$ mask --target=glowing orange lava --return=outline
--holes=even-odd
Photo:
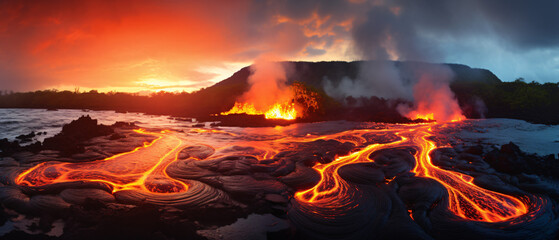
[[[443,117],[439,117],[439,119],[435,116],[436,114],[430,112],[426,113],[418,111],[413,111],[405,115],[409,118],[413,120],[417,120],[419,119],[427,121],[432,121],[443,120],[440,122],[446,122],[444,121],[452,122],[456,122],[461,121],[467,119],[464,115],[459,112],[455,112],[450,114],[447,114]]]
[[[337,157],[333,162],[314,166],[321,176],[321,180],[314,187],[296,193],[294,198],[301,202],[319,205],[323,207],[334,208],[352,207],[350,194],[357,191],[349,191],[350,185],[338,175],[338,169],[344,165],[362,162],[371,162],[368,156],[372,153],[381,149],[397,147],[413,147],[418,150],[415,155],[416,165],[413,171],[417,176],[430,178],[438,181],[447,189],[449,196],[449,208],[456,215],[469,220],[488,222],[494,222],[505,221],[528,213],[528,205],[518,198],[481,188],[475,185],[471,176],[442,169],[432,164],[430,153],[437,148],[435,142],[429,139],[433,134],[430,127],[437,123],[418,125],[402,126],[385,130],[370,130],[380,132],[391,132],[402,138],[397,141],[385,144],[375,144],[369,145],[358,151],[345,156]]]
[[[434,142],[427,138],[433,136],[430,128],[423,127],[418,129],[419,130],[413,138],[413,142],[421,149],[416,155],[417,163],[413,171],[418,176],[431,178],[436,180],[442,184],[447,190],[449,195],[449,202],[450,210],[462,218],[479,221],[490,222],[494,222],[505,221],[512,218],[520,216],[528,212],[528,206],[524,202],[517,198],[478,187],[473,182],[473,177],[463,174],[442,169],[432,164],[431,160],[430,153],[437,148]]]
[[[41,163],[30,169],[20,174],[15,180],[16,184],[27,186],[42,186],[55,183],[83,181],[98,182],[104,183],[112,187],[113,193],[118,191],[127,190],[135,190],[146,191],[154,193],[174,193],[187,191],[188,187],[185,183],[171,178],[166,174],[165,170],[170,163],[176,160],[178,153],[186,146],[184,142],[172,132],[168,131],[163,131],[159,133],[154,132],[150,132],[140,129],[134,131],[138,133],[157,136],[158,138],[131,151],[115,155],[98,161],[74,163],[48,162]]]
[[[416,114],[414,119],[421,119],[431,121],[431,120],[435,120],[433,115],[432,113],[426,114],[416,113],[418,114]]]
[[[220,113],[222,115],[237,114],[260,115],[264,115],[266,119],[277,119],[292,120],[296,119],[297,115],[297,111],[294,103],[287,102],[283,103],[276,103],[269,107],[264,111],[257,110],[253,104],[247,103],[242,103],[236,102],[234,106],[229,111]]]
[[[438,135],[432,128],[448,125],[433,122],[426,124],[404,125],[391,125],[387,128],[351,130],[327,135],[307,135],[296,137],[285,136],[278,134],[272,139],[239,141],[238,135],[219,130],[192,129],[193,133],[201,134],[199,139],[211,141],[215,152],[211,157],[216,158],[232,154],[250,155],[260,160],[273,158],[278,153],[292,146],[297,150],[297,143],[311,142],[318,140],[335,140],[341,142],[350,142],[356,146],[356,151],[344,156],[338,156],[330,163],[318,164],[313,167],[320,175],[321,179],[314,187],[294,193],[295,199],[301,203],[342,212],[355,206],[356,195],[360,191],[340,177],[338,170],[345,165],[364,162],[375,162],[368,156],[379,150],[400,147],[407,148],[411,147],[417,150],[414,156],[416,163],[412,171],[416,176],[434,179],[444,186],[448,193],[448,202],[449,210],[459,217],[473,221],[494,222],[506,221],[528,213],[528,203],[518,198],[479,187],[474,184],[472,176],[443,169],[432,164],[430,153],[438,147],[433,137]],[[186,142],[174,132],[169,131],[155,132],[148,132],[144,130],[134,130],[138,133],[156,136],[155,140],[131,151],[97,161],[76,163],[46,162],[37,165],[21,173],[15,180],[18,185],[29,186],[42,186],[55,183],[83,181],[104,183],[112,187],[113,191],[132,190],[145,191],[153,193],[175,193],[187,191],[188,185],[167,175],[165,170],[170,163],[177,160],[178,153],[187,146]],[[391,135],[395,140],[391,142],[370,144],[365,134],[369,135],[386,136]],[[210,134],[219,134],[230,137],[229,141],[218,141],[210,136],[203,136]],[[253,130],[247,129],[249,136]],[[274,128],[267,131],[276,131]]]

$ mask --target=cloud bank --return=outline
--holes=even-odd
[[[259,55],[270,54],[286,59],[305,60],[413,60],[461,63],[476,67],[488,68],[503,80],[511,81],[518,77],[543,82],[559,82],[559,20],[558,1],[484,0],[464,1],[453,0],[413,1],[352,0],[342,1],[296,0],[268,1],[153,1],[142,0],[104,1],[20,1],[6,0],[0,2],[0,89],[23,91],[54,87],[115,88],[131,88],[147,82],[159,89],[161,83],[184,86],[211,84],[215,77],[232,73],[239,65],[253,62]]]

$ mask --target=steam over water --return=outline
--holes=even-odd
[[[193,122],[185,121],[180,121],[171,119],[167,116],[148,115],[141,113],[115,113],[115,111],[88,111],[68,109],[53,111],[48,111],[44,109],[0,109],[0,139],[7,138],[12,142],[18,135],[27,134],[33,131],[36,133],[47,131],[46,135],[37,136],[37,140],[41,141],[45,138],[53,136],[61,131],[63,125],[67,124],[83,115],[89,115],[92,119],[97,119],[99,124],[111,125],[117,121],[132,122],[142,127],[149,128],[178,128],[191,126]]]
[[[44,109],[0,109],[0,139],[5,138],[12,141],[18,136],[32,132],[47,132],[47,134],[36,136],[35,139],[41,141],[56,134],[61,131],[62,126],[83,115],[89,115],[101,124],[111,125],[117,121],[132,122],[143,128],[160,128],[180,130],[191,127],[195,122],[191,121],[177,120],[168,116],[148,115],[141,113],[116,113],[112,111],[95,111],[69,110],[48,111]],[[553,126],[538,124],[531,124],[521,120],[505,119],[489,119],[485,120],[468,120],[472,127],[462,129],[454,133],[464,141],[477,143],[478,142],[488,145],[500,145],[512,142],[520,146],[522,151],[544,155],[559,153],[559,126]],[[360,123],[354,123],[330,122],[331,123],[300,124],[296,125],[308,125],[304,127],[310,132],[328,125],[341,131],[359,127]],[[283,127],[280,129],[296,129],[292,127]],[[237,132],[241,130],[237,128],[230,129]],[[262,133],[264,131],[256,131]]]

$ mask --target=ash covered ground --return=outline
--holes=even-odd
[[[558,135],[555,127],[504,119],[488,120],[471,120],[442,124],[431,123],[407,125],[351,122],[344,121],[301,124],[271,128],[238,128],[170,127],[164,129],[148,128],[139,133],[137,125],[126,123],[102,126],[90,118],[81,118],[63,128],[62,132],[37,144],[18,145],[6,139],[2,143],[0,201],[1,205],[0,236],[5,239],[322,239],[556,239],[559,222],[559,192]]]

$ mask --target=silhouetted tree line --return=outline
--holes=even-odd
[[[94,90],[88,92],[48,90],[20,93],[9,93],[3,92],[0,96],[0,108],[34,108],[57,109],[80,109],[103,110],[113,110],[121,112],[142,112],[150,114],[160,114],[189,117],[206,116],[210,114],[222,112],[227,110],[232,107],[237,97],[247,90],[247,84],[234,81],[230,84],[217,84],[211,87],[201,89],[190,93],[184,92],[180,93],[162,92],[157,92],[147,96],[141,96],[137,94],[115,92],[101,93]],[[236,73],[230,78],[241,79],[246,79],[249,74],[248,69]]]
[[[478,117],[497,118],[507,118],[520,119],[535,123],[552,124],[559,124],[559,83],[546,83],[542,84],[533,81],[529,83],[524,82],[522,78],[512,82],[496,82],[492,83],[474,82],[455,82],[451,84],[451,88],[455,93],[460,104],[467,116],[471,118]]]
[[[249,67],[245,67],[226,79],[212,86],[190,93],[184,92],[180,93],[158,92],[145,97],[135,94],[111,92],[103,94],[93,90],[88,92],[47,90],[22,93],[17,93],[4,91],[0,92],[0,108],[88,109],[139,112],[187,117],[204,117],[229,110],[235,102],[249,87],[247,80],[251,73]],[[445,64],[453,70],[456,76],[451,86],[467,118],[510,118],[521,119],[536,123],[559,124],[559,83],[548,83],[542,84],[534,82],[527,83],[520,79],[514,82],[502,82],[490,71],[483,69],[472,69],[465,65]],[[319,107],[306,116],[308,121],[336,120],[341,119],[363,121],[402,122],[406,120],[396,112],[396,106],[406,101],[401,99],[363,98],[346,98],[343,102],[337,101],[326,95],[322,87],[324,77],[336,82],[344,77],[356,77],[361,62],[283,62],[289,65],[288,84],[301,84],[303,91],[315,94]],[[435,64],[410,62],[395,62],[396,66],[404,71],[412,67],[427,67]],[[304,97],[295,100],[300,103],[305,102]]]
[[[161,92],[154,93],[148,96],[141,96],[136,94],[113,92],[105,93],[101,93],[94,91],[79,93],[68,91],[44,90],[32,92],[5,94],[0,95],[0,108],[34,108],[57,109],[80,109],[103,110],[114,110],[120,112],[144,112],[150,114],[166,114],[180,116],[192,116],[203,115],[224,110],[223,105],[226,99],[229,94],[222,94],[210,92],[179,93]]]

